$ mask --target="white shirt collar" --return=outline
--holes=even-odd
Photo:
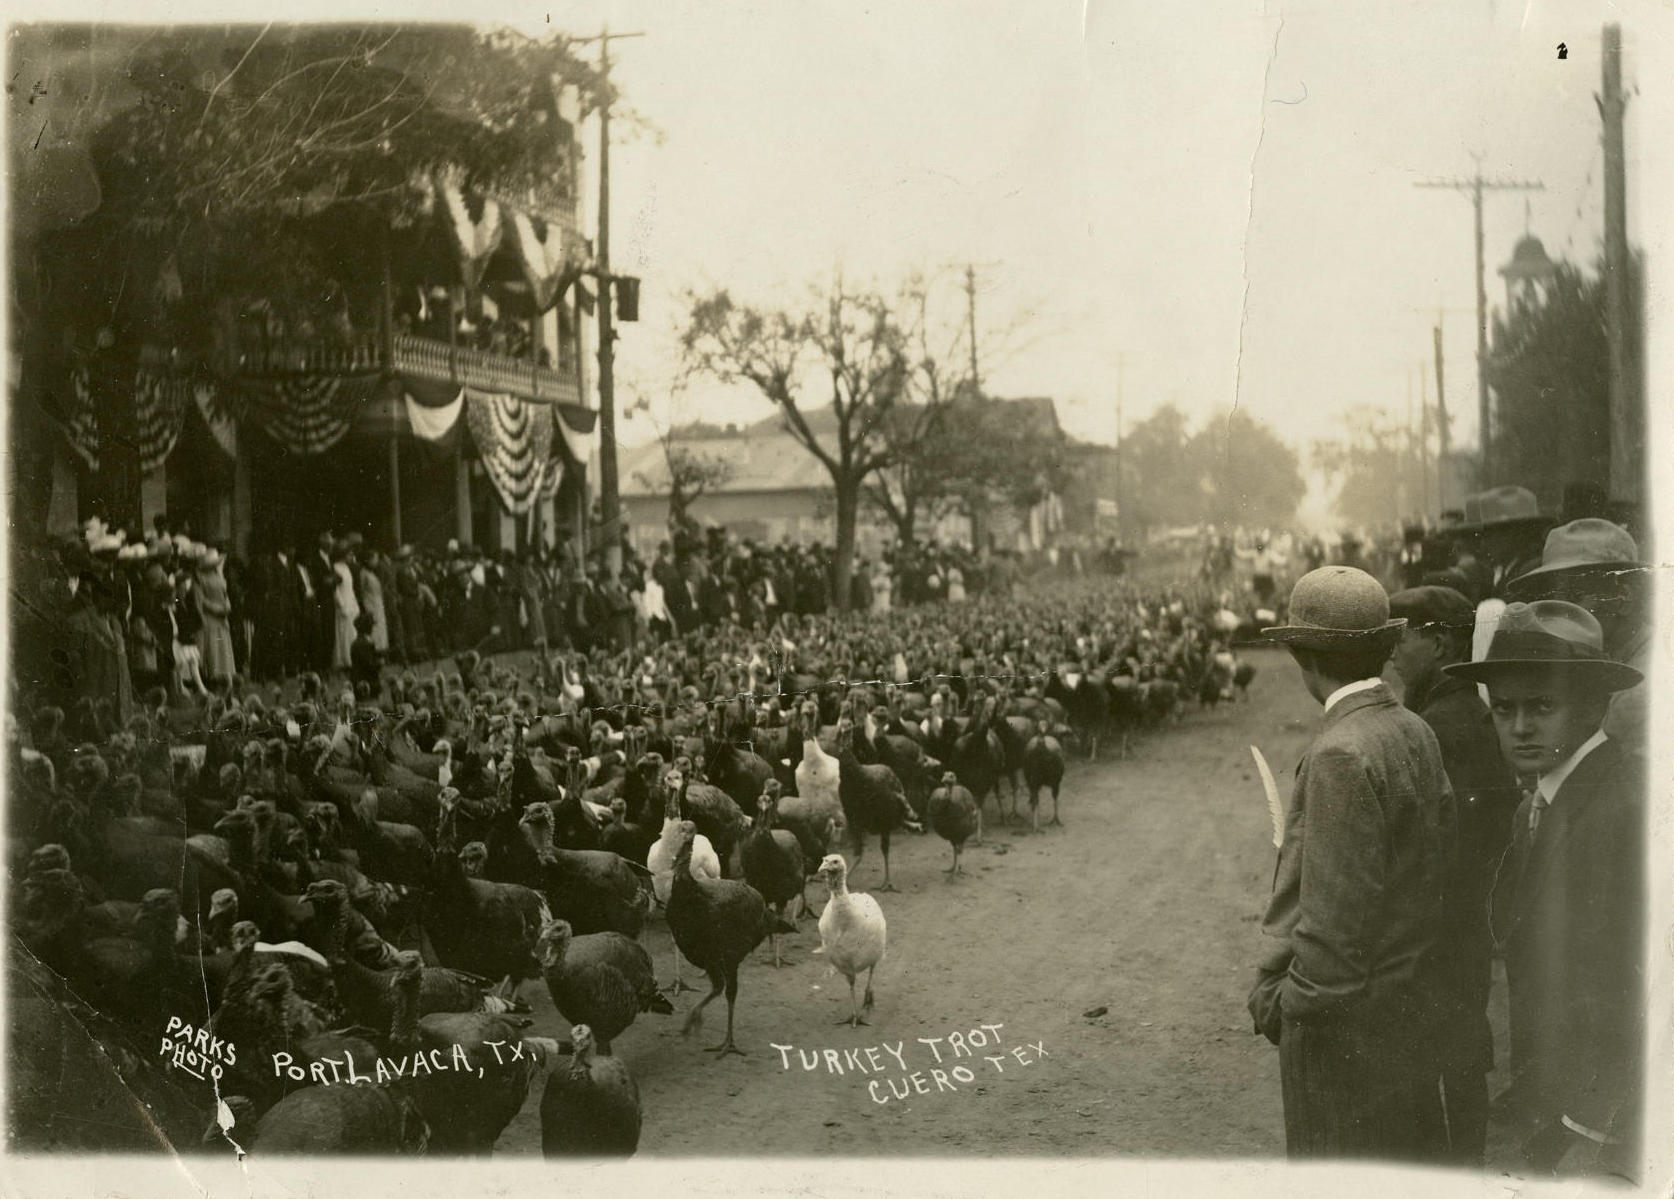
[[[1601,728],[1579,746],[1567,759],[1552,770],[1540,776],[1536,788],[1545,798],[1548,804],[1553,801],[1562,785],[1586,756],[1592,751],[1608,739]]]
[[[1367,678],[1346,684],[1338,688],[1327,697],[1324,704],[1324,711],[1329,712],[1333,706],[1341,700],[1352,694],[1373,688],[1381,683],[1381,678]]]

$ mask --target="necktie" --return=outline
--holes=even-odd
[[[1532,843],[1537,834],[1542,818],[1550,802],[1543,792],[1537,788],[1533,790],[1529,821],[1530,839]]]

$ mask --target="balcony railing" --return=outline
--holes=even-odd
[[[399,334],[394,338],[395,370],[438,382],[451,382],[485,391],[508,392],[532,399],[578,404],[580,400],[574,377],[547,367],[492,352],[452,346],[444,342],[409,334]]]
[[[256,375],[324,373],[355,373],[387,368],[434,382],[452,383],[484,391],[509,393],[531,399],[578,405],[582,403],[573,373],[495,352],[457,346],[432,338],[402,332],[394,337],[394,362],[386,364],[379,336],[375,334],[358,334],[349,339],[330,342],[282,340],[241,344],[229,365],[236,373]],[[145,360],[164,365],[178,357],[164,347],[147,347]]]
[[[241,373],[260,374],[309,373],[351,373],[378,369],[385,365],[377,334],[357,334],[346,340],[296,340],[246,341],[238,346],[234,360],[235,369]]]

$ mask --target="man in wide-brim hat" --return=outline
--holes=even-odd
[[[1513,1110],[1527,1122],[1526,1157],[1535,1170],[1555,1169],[1573,1150],[1581,1170],[1636,1175],[1641,1085],[1640,1049],[1644,1018],[1645,780],[1640,761],[1601,729],[1612,695],[1641,681],[1640,671],[1606,657],[1601,626],[1584,608],[1558,599],[1508,605],[1483,660],[1449,666],[1446,673],[1486,684],[1502,754],[1531,787],[1513,818],[1512,842],[1494,894],[1494,930],[1505,955],[1510,988]]]
[[[1557,521],[1541,512],[1537,498],[1531,490],[1520,486],[1507,485],[1495,487],[1468,497],[1465,502],[1463,523],[1455,530],[1455,535],[1469,535],[1476,557],[1492,567],[1491,594],[1499,595],[1505,582],[1538,562],[1541,539]]]
[[[1390,616],[1388,595],[1366,572],[1339,564],[1304,574],[1291,593],[1287,624],[1262,631],[1291,650],[1308,692],[1325,707],[1321,727],[1298,769],[1263,931],[1267,943],[1249,1005],[1257,1029],[1279,1045],[1288,1155],[1293,1158],[1344,1157],[1433,1160],[1442,1155],[1436,1057],[1431,1050],[1434,982],[1420,971],[1439,929],[1444,878],[1453,840],[1452,799],[1435,736],[1418,716],[1402,707],[1379,677],[1406,622]]]
[[[1508,600],[1562,599],[1582,607],[1599,621],[1607,655],[1647,673],[1652,645],[1649,613],[1652,575],[1633,536],[1618,524],[1598,518],[1580,518],[1550,531],[1539,565],[1508,582],[1504,590]],[[1603,726],[1608,735],[1633,752],[1642,752],[1646,741],[1648,693],[1645,683],[1616,693]]]

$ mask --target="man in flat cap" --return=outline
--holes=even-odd
[[[1495,888],[1493,918],[1496,938],[1504,948],[1510,994],[1513,1108],[1526,1125],[1525,1156],[1532,1169],[1555,1171],[1566,1158],[1580,1171],[1635,1176],[1638,1161],[1644,993],[1646,786],[1642,764],[1601,729],[1613,695],[1640,682],[1640,671],[1606,657],[1601,626],[1584,608],[1558,599],[1508,605],[1483,660],[1449,666],[1447,673],[1486,685],[1503,755],[1530,787],[1513,818],[1512,842]]]
[[[1298,769],[1263,931],[1267,943],[1249,1005],[1257,1030],[1279,1044],[1287,1149],[1290,1158],[1363,1157],[1427,1160],[1438,1155],[1438,1061],[1431,1048],[1435,985],[1427,965],[1442,917],[1445,878],[1454,836],[1451,792],[1435,735],[1418,716],[1402,707],[1379,677],[1406,622],[1389,616],[1389,597],[1372,576],[1354,568],[1327,565],[1302,577],[1292,590],[1288,624],[1263,633],[1290,648],[1308,692],[1325,707],[1321,727]]]
[[[1492,937],[1486,910],[1494,876],[1509,840],[1511,816],[1520,797],[1515,779],[1501,754],[1492,718],[1473,683],[1444,673],[1449,665],[1469,661],[1475,612],[1468,597],[1444,586],[1422,586],[1398,592],[1390,598],[1390,615],[1407,620],[1391,662],[1403,685],[1403,705],[1420,716],[1435,734],[1453,794],[1458,843],[1448,881],[1442,928],[1436,945],[1438,1045],[1445,1110],[1448,1160],[1461,1165],[1483,1165],[1488,1121],[1488,1075],[1493,1068],[1493,1044],[1487,1009],[1492,973]]]

